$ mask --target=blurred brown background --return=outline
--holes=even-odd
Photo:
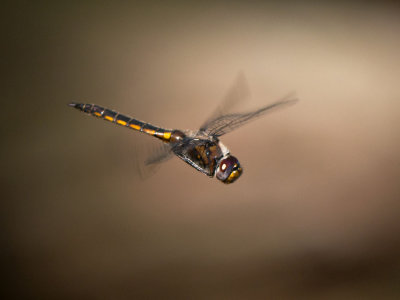
[[[9,297],[32,299],[166,299],[260,299],[264,298],[351,299],[397,299],[400,295],[400,225],[400,138],[400,7],[395,2],[331,4],[316,2],[273,4],[254,2],[186,2],[119,3],[108,1],[49,3],[16,2],[2,9],[2,66],[1,171],[3,245]],[[97,103],[160,126],[196,129],[224,96],[240,70],[245,72],[252,94],[247,109],[270,103],[294,89],[301,101],[295,106],[273,113],[224,137],[223,141],[244,166],[244,176],[233,185],[226,186],[199,173],[176,158],[166,162],[152,178],[142,181],[135,170],[135,146],[148,143],[148,138],[77,112],[65,106],[70,101]]]

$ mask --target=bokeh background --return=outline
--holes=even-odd
[[[43,299],[260,299],[272,298],[288,299],[398,299],[400,295],[400,138],[400,6],[394,2],[353,2],[330,4],[323,2],[284,2],[280,4],[252,1],[192,2],[33,1],[6,3],[2,9],[2,66],[1,169],[3,256],[8,298]],[[176,158],[165,163],[153,177],[142,181],[136,169],[137,146],[151,143],[150,138],[80,113],[65,106],[70,101],[96,103],[152,123],[171,128],[197,128],[224,97],[241,70],[246,74],[252,96],[244,108],[252,109],[274,101],[295,90],[300,100],[295,106],[275,112],[224,137],[223,141],[240,160],[245,173],[234,185],[226,186],[197,172]]]

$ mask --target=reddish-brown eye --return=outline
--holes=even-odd
[[[225,183],[230,183],[234,182],[237,178],[239,178],[242,172],[242,169],[238,160],[233,156],[229,156],[227,157],[222,159],[219,163],[216,174],[217,179]]]

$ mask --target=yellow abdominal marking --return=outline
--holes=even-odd
[[[155,135],[155,130],[148,129],[144,129],[143,131],[148,134],[153,135]]]
[[[130,124],[130,127],[136,130],[140,130],[141,127],[137,125],[133,124]]]
[[[101,115],[102,114],[98,112],[94,112],[94,114],[95,116],[100,117]]]
[[[110,116],[105,116],[104,118],[107,120],[112,122],[113,121],[115,120]]]
[[[169,140],[171,136],[171,132],[164,132],[163,137],[165,140]]]
[[[123,125],[121,126],[124,126],[128,123],[122,120],[119,120],[118,119],[117,124]]]

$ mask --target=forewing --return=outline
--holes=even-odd
[[[276,102],[260,108],[254,111],[243,113],[228,114],[220,116],[213,120],[208,123],[206,127],[202,129],[206,134],[218,137],[230,132],[235,129],[261,116],[278,108],[282,108],[289,105],[293,104],[298,101],[294,94],[291,94],[287,96]]]
[[[209,125],[222,116],[230,113],[236,107],[242,102],[249,98],[250,94],[250,90],[249,90],[246,78],[243,72],[240,72],[236,78],[233,85],[231,86],[226,95],[217,108],[209,118],[204,122],[200,128],[200,131],[203,131],[210,126]]]

